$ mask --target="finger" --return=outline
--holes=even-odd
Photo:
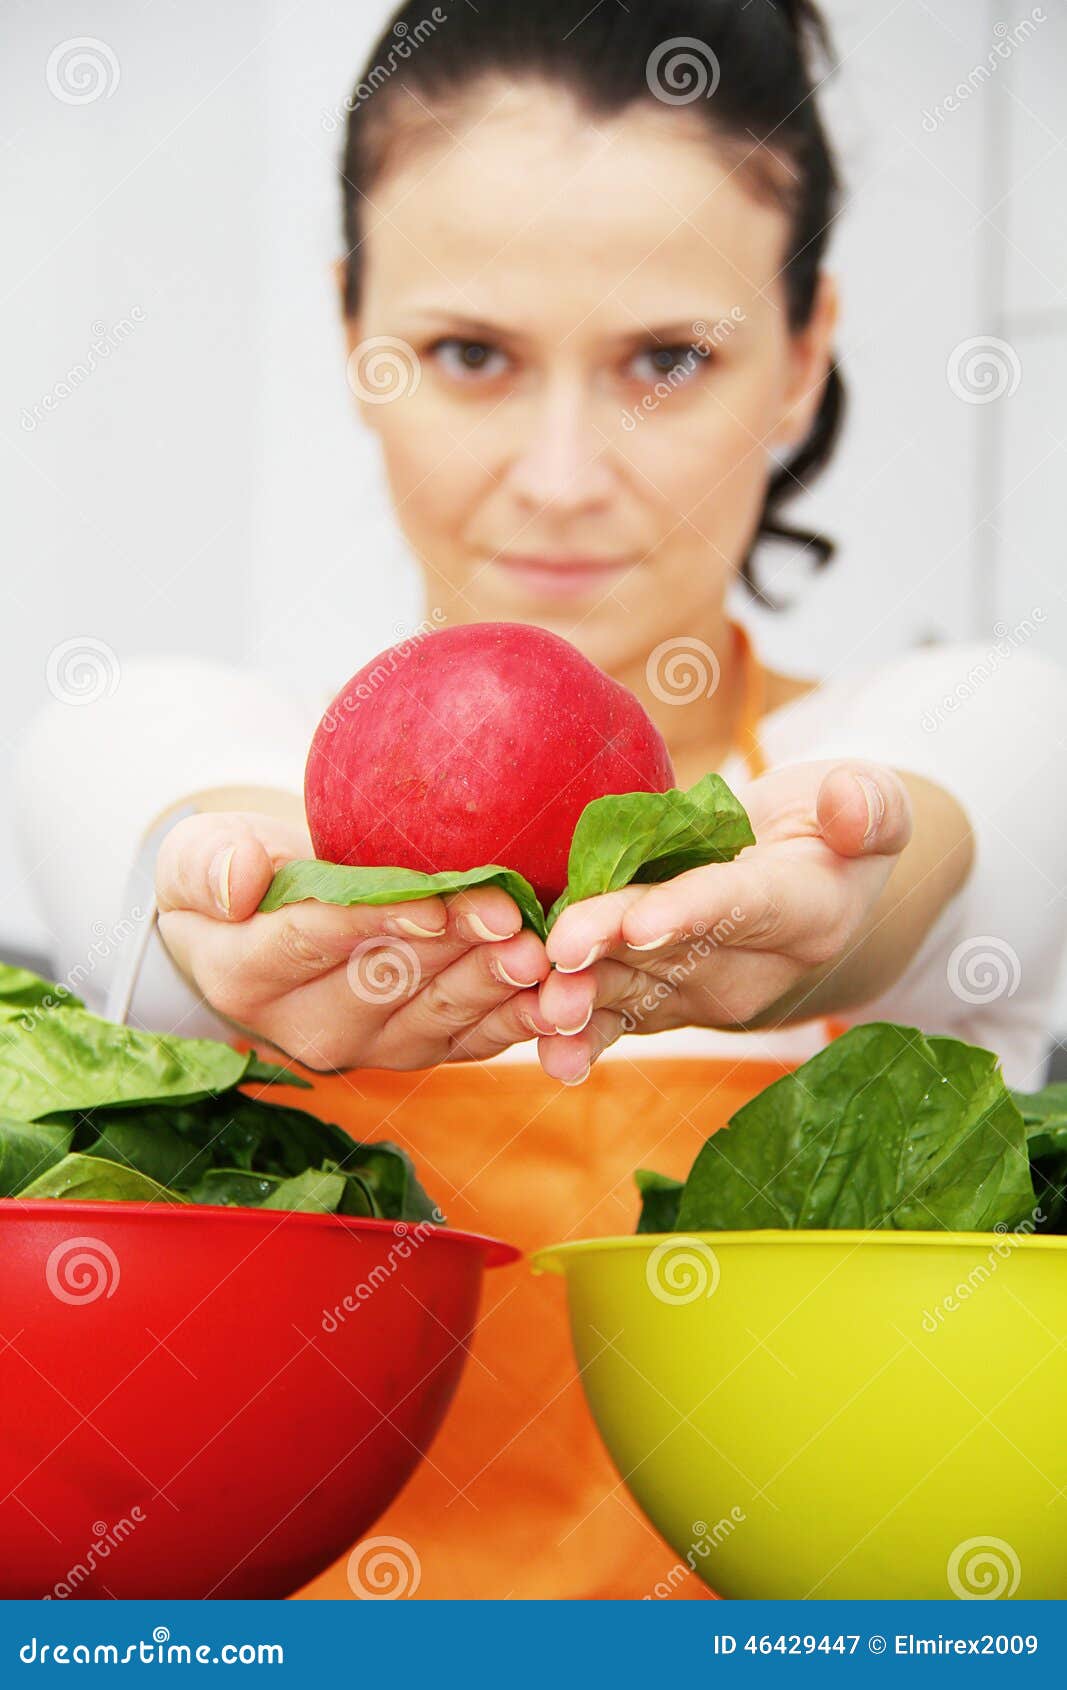
[[[572,1038],[586,1029],[596,1008],[624,1007],[647,989],[648,979],[634,968],[613,959],[607,959],[577,974],[569,975],[551,972],[541,986],[539,1002],[542,1015],[554,1032]]]
[[[511,937],[519,932],[522,926],[522,915],[513,899],[501,887],[485,886],[447,896],[447,904],[450,929],[468,942],[490,943]]]
[[[623,920],[630,907],[643,896],[643,888],[632,887],[582,900],[565,909],[553,927],[546,942],[547,955],[560,973],[575,973],[588,968],[623,944]]]
[[[453,1041],[453,1046],[446,1061],[480,1061],[490,1059],[516,1043],[527,1042],[550,1031],[539,1011],[536,991],[519,992],[492,1011],[476,1026]]]
[[[425,980],[416,965],[388,1022],[386,1047],[399,1051],[402,1046],[439,1048],[443,1059],[454,1041],[465,1040],[485,1017],[515,996],[517,990],[534,987],[548,974],[549,964],[539,937],[528,928],[512,939],[473,947],[462,957]]]
[[[155,886],[160,911],[189,910],[221,920],[242,920],[255,908],[269,885],[278,864],[310,847],[310,842],[298,827],[271,817],[219,812],[186,817],[166,833],[157,856]]]
[[[542,1067],[547,1074],[567,1085],[579,1085],[587,1078],[593,1064],[622,1033],[624,1026],[623,1016],[615,1010],[596,1010],[587,1028],[580,1034],[571,1038],[553,1036],[538,1039],[538,1052]]]
[[[820,840],[799,840],[784,862],[774,851],[750,853],[729,864],[710,865],[688,871],[669,882],[643,890],[623,918],[623,943],[652,957],[683,941],[701,961],[718,946],[782,949],[798,935],[840,918],[840,892],[829,866],[835,862]]]
[[[907,844],[911,834],[912,820],[910,799],[902,783],[892,770],[880,765],[850,762],[838,765],[823,778],[817,796],[817,815],[821,836],[838,855],[849,857],[864,855],[895,855]]]
[[[439,938],[416,941],[409,938],[411,909],[421,910],[424,904],[391,906],[335,905],[308,899],[244,921],[229,922],[181,909],[160,914],[159,925],[164,942],[180,967],[221,1012],[239,1021],[248,1009],[306,986],[339,968],[384,970],[416,961],[420,975],[440,964],[433,964],[434,947],[444,947],[446,940]],[[391,945],[396,953],[393,962],[376,954]]]

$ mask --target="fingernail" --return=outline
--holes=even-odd
[[[477,938],[489,942],[498,941],[515,936],[513,930],[506,932],[500,932],[492,929],[476,914],[469,912],[462,919]]]
[[[885,799],[880,787],[874,781],[863,775],[856,775],[855,778],[863,793],[867,809],[868,823],[864,836],[863,844],[868,844],[875,835],[885,815]]]
[[[568,1027],[556,1026],[555,1031],[559,1035],[567,1037],[579,1034],[587,1027],[591,1019],[593,1011],[593,1006],[591,1003],[582,1022],[576,1026]]]
[[[393,917],[387,924],[391,931],[398,931],[407,936],[422,938],[430,938],[443,937],[447,929],[447,924],[433,928],[422,926],[410,918],[402,917]]]
[[[499,962],[495,961],[492,965],[492,971],[501,982],[517,989],[528,989],[540,984],[539,980],[535,979],[528,981],[524,981],[513,978]]]
[[[651,951],[665,946],[678,938],[677,930],[669,932],[642,944],[635,944],[628,941],[630,949],[641,952]]]
[[[212,861],[208,873],[208,883],[217,905],[225,916],[229,916],[231,911],[230,872],[235,846],[231,846],[218,854]]]
[[[571,974],[579,972],[588,967],[603,956],[605,947],[601,942],[592,947],[582,962],[576,965],[566,966],[556,963],[556,971],[563,974]]]
[[[588,1062],[582,1072],[574,1078],[569,1080],[565,1079],[560,1082],[567,1086],[577,1086],[582,1084],[588,1077],[592,1066]]]

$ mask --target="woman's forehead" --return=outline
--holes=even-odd
[[[513,311],[556,332],[596,331],[605,326],[729,310],[738,305],[749,315],[772,290],[784,257],[788,228],[785,212],[752,192],[751,173],[690,115],[642,102],[611,118],[592,120],[567,94],[533,84],[515,86],[434,124],[372,187],[364,225],[364,299],[371,310],[376,297],[397,309],[450,309],[497,322]]]

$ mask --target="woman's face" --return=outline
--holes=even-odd
[[[381,442],[398,519],[424,571],[427,601],[450,621],[513,620],[535,623],[569,638],[610,672],[642,658],[661,639],[715,625],[727,583],[755,531],[770,469],[769,448],[795,444],[809,428],[825,366],[834,309],[827,286],[809,330],[790,336],[781,273],[789,228],[783,211],[754,196],[742,170],[732,169],[693,114],[642,103],[613,119],[594,124],[566,94],[538,84],[499,83],[455,122],[395,157],[366,201],[361,308],[348,325],[350,382]]]

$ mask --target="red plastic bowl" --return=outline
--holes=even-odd
[[[0,1210],[0,1598],[278,1598],[295,1592],[360,1538],[392,1500],[426,1450],[453,1397],[476,1318],[483,1268],[516,1260],[517,1250],[491,1240],[427,1225],[219,1207],[6,1199]]]

